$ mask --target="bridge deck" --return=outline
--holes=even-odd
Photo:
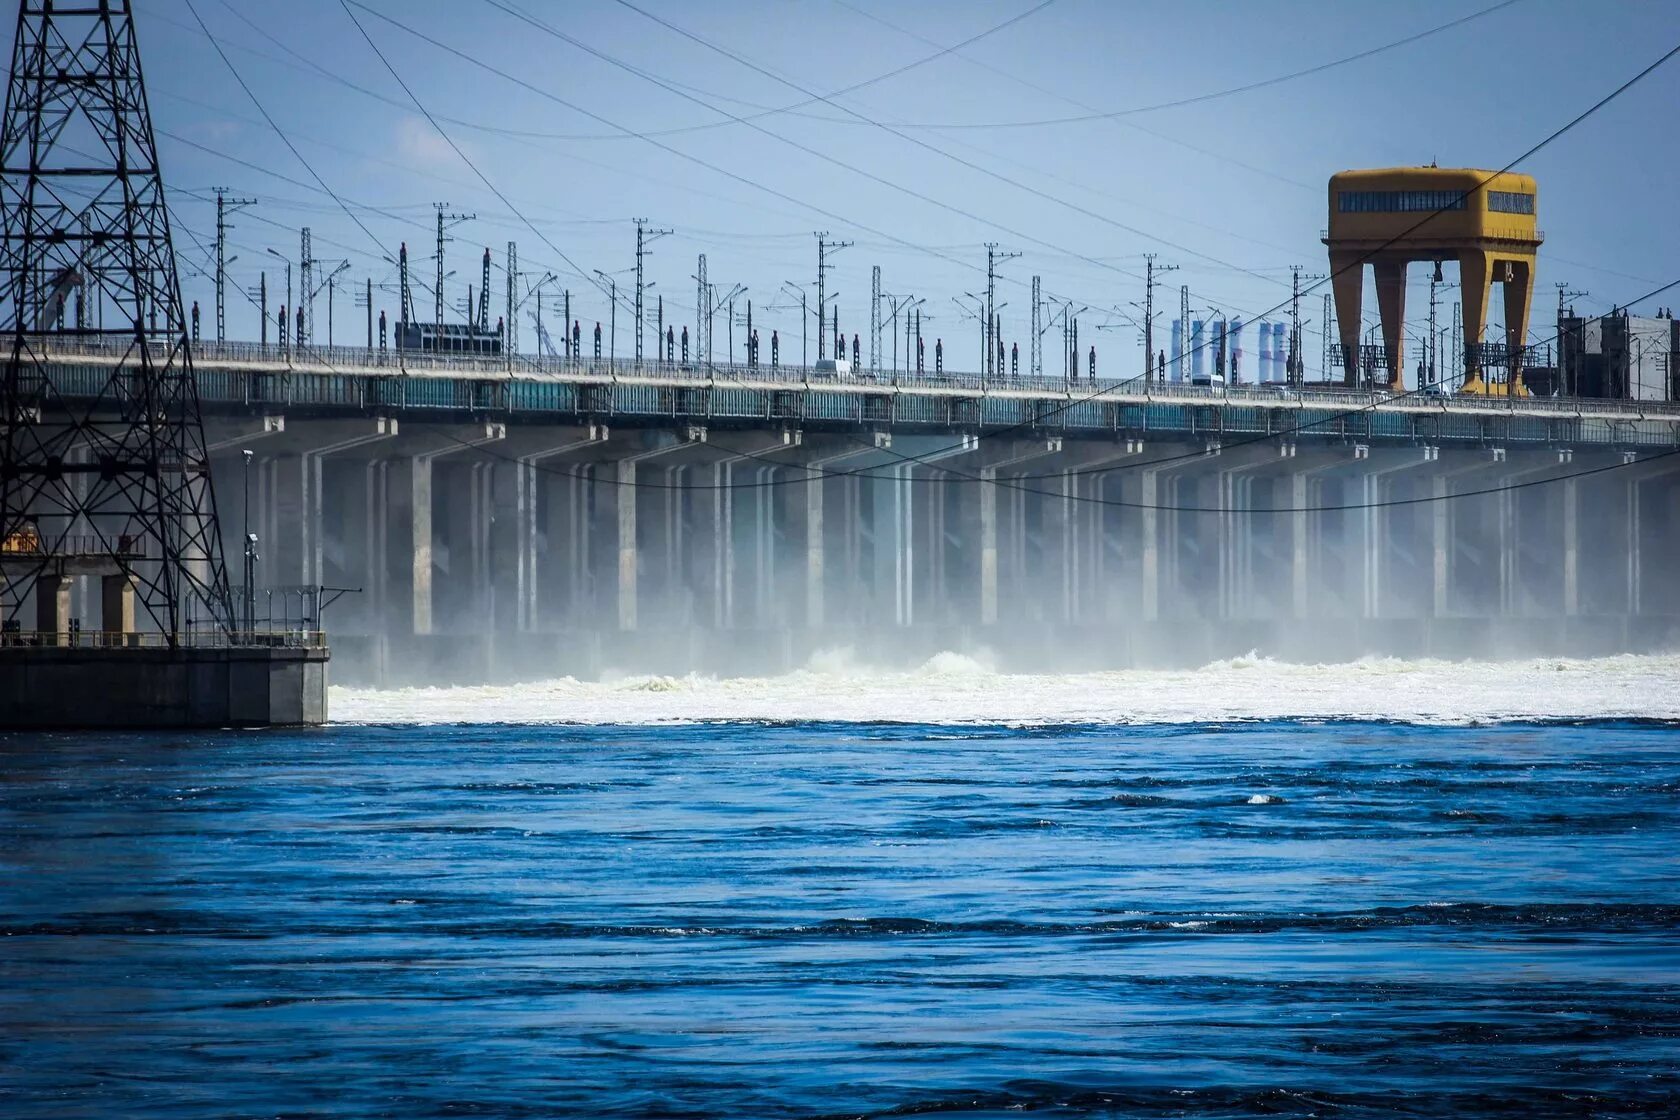
[[[656,362],[445,357],[344,347],[311,347],[298,359],[277,347],[246,343],[199,343],[193,348],[201,398],[207,411],[275,409],[322,413],[368,412],[497,415],[523,422],[564,422],[577,418],[643,425],[676,419],[736,426],[775,424],[836,428],[852,426],[979,430],[1020,427],[1080,434],[1152,431],[1202,435],[1300,432],[1301,437],[1420,441],[1498,441],[1634,447],[1680,446],[1680,404],[1576,398],[1490,398],[1431,393],[1394,394],[1323,386],[1146,384],[1140,379],[982,378],[973,374],[861,373],[839,376],[805,367],[686,366]],[[56,368],[59,392],[71,397],[98,393],[122,348],[79,340],[40,337],[31,342]]]

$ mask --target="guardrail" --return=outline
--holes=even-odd
[[[1132,405],[1157,403],[1223,404],[1265,407],[1451,411],[1474,415],[1520,412],[1560,416],[1680,420],[1680,402],[1627,401],[1601,398],[1467,396],[1445,391],[1396,393],[1321,383],[1294,386],[1278,383],[1236,385],[1145,382],[1141,377],[1078,379],[943,372],[858,371],[842,375],[809,367],[730,364],[699,365],[653,361],[519,357],[511,364],[504,358],[444,357],[401,351],[370,351],[363,347],[310,347],[300,362],[292,351],[271,344],[195,343],[201,386],[207,387],[216,373],[268,372],[279,379],[262,387],[249,384],[235,398],[247,404],[328,404],[352,407],[440,407],[484,411],[525,406],[508,404],[500,386],[564,386],[582,392],[589,386],[651,386],[666,390],[818,391],[857,396],[1007,398]],[[130,347],[81,337],[33,336],[39,352],[59,361],[115,362]],[[220,399],[205,389],[205,401]]]
[[[197,631],[181,635],[173,644],[164,633],[152,631],[130,632],[75,630],[62,631],[14,630],[0,632],[0,648],[166,649],[172,647],[199,649],[256,648],[327,648],[326,631],[301,629],[285,631]]]

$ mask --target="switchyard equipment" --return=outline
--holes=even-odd
[[[1536,225],[1537,188],[1533,177],[1516,173],[1428,166],[1339,172],[1329,179],[1329,224],[1323,239],[1329,251],[1344,380],[1349,387],[1362,381],[1394,391],[1402,390],[1405,283],[1408,263],[1458,261],[1463,297],[1464,393],[1523,395],[1522,371],[1537,251],[1544,237]],[[1364,263],[1371,263],[1375,279],[1384,344],[1367,352],[1360,347]],[[1506,335],[1503,345],[1490,350],[1482,345],[1492,284],[1502,284]],[[1506,367],[1503,383],[1488,378],[1488,366],[1495,362]]]

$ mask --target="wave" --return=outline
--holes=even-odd
[[[1059,674],[1003,673],[986,650],[944,652],[908,668],[870,667],[849,647],[817,652],[802,669],[776,677],[614,675],[591,683],[566,676],[530,684],[382,690],[333,686],[329,700],[335,720],[352,723],[665,724],[717,722],[1039,726],[1209,724],[1288,720],[1339,720],[1436,725],[1521,722],[1680,720],[1680,654],[1624,655],[1591,659],[1547,658],[1493,663],[1375,657],[1337,665],[1281,662],[1256,652],[1189,670],[1129,670]]]
[[[486,919],[475,902],[470,917],[453,921],[449,913],[460,905],[449,899],[391,898],[394,916],[385,921],[361,912],[353,923],[288,922],[280,929],[254,928],[200,913],[147,911],[79,914],[52,921],[0,925],[0,936],[195,936],[264,939],[276,935],[348,936],[380,932],[553,940],[707,938],[758,940],[810,940],[899,938],[1001,938],[1018,939],[1148,935],[1245,936],[1283,934],[1335,935],[1438,930],[1500,931],[1514,936],[1669,935],[1680,923],[1680,904],[1632,902],[1528,903],[1435,902],[1344,911],[1128,911],[1075,921],[1028,921],[1013,919],[948,920],[903,916],[840,917],[796,923],[632,924],[556,921],[540,918]]]

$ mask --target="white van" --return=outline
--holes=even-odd
[[[833,375],[837,377],[851,375],[851,363],[844,359],[821,359],[815,363],[813,369],[815,373]]]

